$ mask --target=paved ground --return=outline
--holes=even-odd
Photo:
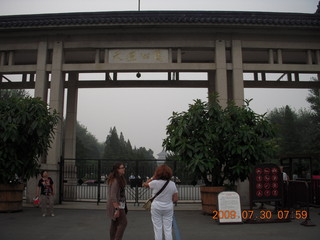
[[[55,207],[55,217],[42,217],[40,213],[40,209],[25,205],[22,212],[12,213],[0,213],[0,240],[39,240],[43,239],[50,240],[68,240],[72,239],[81,240],[97,240],[108,239],[108,230],[109,220],[107,220],[105,213],[105,207],[103,203],[98,206],[94,203],[85,203],[79,204],[69,203],[65,203]],[[306,239],[311,240],[320,239],[320,209],[311,208],[311,221],[317,226],[309,227],[301,225],[302,220],[293,219],[291,222],[285,223],[243,224],[219,224],[210,217],[201,213],[199,205],[190,204],[188,205],[179,205],[176,209],[175,213],[182,240],[198,240],[215,239],[232,240],[236,239],[255,240],[273,239],[280,240],[296,240]],[[128,222],[128,226],[124,235],[124,239],[136,240],[153,239],[153,234],[152,225],[149,212],[142,211],[140,207],[129,205]]]

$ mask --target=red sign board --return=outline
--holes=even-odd
[[[282,185],[283,183],[282,178],[282,174],[279,168],[276,164],[270,164],[262,164],[255,167],[251,177],[250,185],[251,199],[253,201],[259,202],[268,201],[280,201],[282,197]]]

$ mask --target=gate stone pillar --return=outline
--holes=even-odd
[[[47,102],[48,84],[47,74],[46,69],[47,49],[47,42],[39,42],[38,47],[37,61],[36,72],[35,92],[35,97],[40,97],[43,101]]]
[[[64,91],[64,75],[62,72],[63,50],[63,44],[60,40],[54,43],[53,53],[52,64],[50,95],[50,108],[56,110],[59,114],[61,119],[56,127],[55,135],[53,140],[51,149],[49,151],[46,163],[54,165],[58,164],[62,151],[62,131],[63,113]]]
[[[239,40],[233,40],[232,43],[232,99],[235,103],[238,106],[242,106],[244,103],[244,92],[243,71],[242,50],[241,41]],[[244,182],[238,181],[237,184],[237,191],[240,196],[241,202],[241,204],[247,206],[249,202],[249,182],[250,181],[246,180]]]
[[[216,92],[215,87],[215,72],[213,71],[208,71],[208,96],[210,100],[210,96]]]
[[[215,90],[219,95],[220,106],[225,107],[227,106],[228,97],[227,78],[227,74],[226,53],[226,45],[224,40],[216,40],[215,43],[215,62],[216,66],[215,83]]]
[[[35,88],[34,97],[38,97],[44,101],[45,102],[47,102],[48,88],[48,78],[47,80],[48,75],[46,71],[47,49],[47,42],[43,41],[42,41],[38,43],[37,61],[36,68],[36,75]],[[36,190],[38,179],[39,178],[32,178],[27,182],[26,195],[26,202],[31,203],[33,198],[36,194]],[[42,163],[43,162],[45,157],[44,155],[41,159]]]
[[[53,45],[52,68],[51,75],[50,98],[50,108],[54,109],[58,112],[60,116],[60,120],[56,127],[54,138],[50,148],[47,155],[46,164],[42,164],[42,169],[47,170],[49,174],[49,176],[53,179],[55,187],[55,202],[57,203],[59,199],[59,184],[60,186],[59,177],[59,164],[60,158],[62,154],[62,133],[63,113],[64,91],[64,73],[62,72],[63,56],[63,45],[62,41],[56,41]]]
[[[76,130],[77,114],[78,92],[77,83],[79,74],[73,72],[69,74],[68,84],[67,103],[66,119],[65,126],[65,138],[64,157],[66,158],[70,158],[74,159],[76,156]]]
[[[64,135],[65,133],[64,142],[64,157],[69,159],[71,159],[64,163],[63,175],[63,180],[68,186],[63,187],[64,195],[66,195],[70,198],[77,199],[77,170],[75,158],[76,158],[76,134],[77,112],[78,92],[77,83],[79,76],[79,74],[75,72],[71,72],[69,75],[68,81],[67,104],[66,115],[65,128]],[[65,169],[69,169],[66,172]]]
[[[243,72],[242,51],[241,45],[241,41],[239,40],[233,40],[232,43],[232,93],[232,97],[234,101],[237,106],[242,106],[244,102],[244,91]]]

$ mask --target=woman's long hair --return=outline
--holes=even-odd
[[[113,165],[113,167],[112,172],[108,175],[108,179],[107,181],[108,185],[111,185],[115,179],[116,179],[120,187],[120,188],[124,188],[126,184],[126,180],[124,176],[125,175],[119,175],[118,170],[122,164],[124,167],[124,164],[122,163],[117,163]]]
[[[164,165],[159,166],[156,170],[154,176],[155,179],[160,180],[170,180],[173,174],[172,170],[169,166],[164,164]]]

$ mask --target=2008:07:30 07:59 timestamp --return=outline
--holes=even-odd
[[[307,219],[309,213],[305,210],[301,211],[299,210],[293,211],[285,210],[284,210],[277,211],[275,218],[279,219],[286,219],[291,217],[297,219]],[[243,210],[241,214],[242,219],[254,219],[252,218],[259,219],[271,219],[273,216],[272,211],[266,210],[268,211],[262,210],[258,212],[260,213],[255,215],[253,210]],[[224,211],[220,211],[214,210],[212,218],[215,219],[239,219],[240,217],[241,216],[237,216],[237,212],[235,211],[230,211],[226,210]]]

